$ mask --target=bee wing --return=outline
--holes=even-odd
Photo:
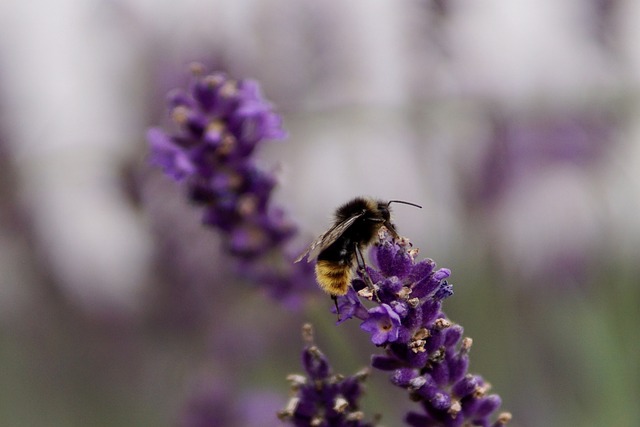
[[[354,222],[364,214],[364,212],[359,214],[351,216],[346,220],[335,224],[328,230],[311,243],[311,244],[294,262],[299,262],[307,256],[307,262],[310,262],[318,256],[320,252],[321,252],[335,242]]]

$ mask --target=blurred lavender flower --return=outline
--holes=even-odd
[[[464,188],[460,191],[465,194],[467,214],[482,223],[482,235],[493,243],[485,248],[488,254],[496,259],[505,272],[520,276],[517,284],[539,286],[560,289],[589,283],[590,274],[606,246],[605,220],[598,212],[600,190],[593,184],[607,166],[613,148],[619,141],[620,116],[613,109],[594,107],[583,111],[565,111],[559,110],[537,114],[517,114],[495,111],[490,114],[491,127],[486,143],[486,149],[478,159],[477,168],[465,168]]]
[[[198,67],[194,71],[193,80],[188,91],[175,90],[170,96],[169,105],[176,130],[171,133],[153,127],[148,133],[148,139],[151,149],[151,161],[164,169],[165,173],[178,181],[185,181],[192,201],[205,207],[204,222],[228,235],[227,243],[229,251],[240,256],[249,257],[260,255],[287,239],[295,233],[295,227],[287,221],[281,209],[269,209],[268,202],[276,181],[273,175],[259,168],[251,156],[259,143],[266,139],[282,139],[287,135],[282,128],[280,117],[272,111],[271,105],[262,98],[258,84],[250,80],[235,81],[220,73],[201,75],[202,69]]]
[[[471,206],[491,204],[502,197],[510,188],[519,184],[523,181],[537,175],[552,164],[590,166],[602,161],[614,140],[616,128],[616,121],[612,113],[604,111],[595,111],[568,114],[550,115],[539,117],[520,117],[498,112],[492,113],[490,117],[491,131],[488,139],[487,150],[480,159],[478,170],[467,178],[467,201]]]
[[[274,174],[258,166],[253,156],[255,151],[265,139],[283,139],[287,133],[283,130],[280,116],[274,112],[271,104],[263,99],[257,82],[250,80],[234,80],[221,73],[204,74],[203,66],[195,65],[192,69],[192,80],[187,90],[176,90],[171,93],[168,101],[173,127],[168,131],[158,128],[148,130],[147,137],[151,152],[151,162],[164,170],[165,174],[185,185],[190,201],[204,208],[203,223],[221,232],[226,251],[242,262],[239,269],[253,281],[263,285],[278,297],[295,294],[292,290],[312,281],[312,270],[301,265],[293,266],[283,247],[297,232],[295,225],[288,219],[282,208],[270,206],[271,194],[277,182]]]
[[[213,382],[211,384],[203,382],[191,391],[191,395],[184,408],[179,424],[182,427],[224,427],[232,425],[239,415],[235,412],[236,408],[231,404],[229,391],[218,385]]]
[[[367,370],[360,371],[352,376],[344,377],[338,374],[333,374],[327,358],[313,343],[311,324],[303,326],[303,335],[307,344],[302,354],[303,363],[307,376],[293,374],[288,377],[295,395],[289,401],[286,408],[278,413],[279,418],[294,426],[343,427],[373,427],[374,424],[363,421],[364,414],[358,410],[358,401],[364,390],[363,383],[368,374]]]
[[[182,427],[218,427],[251,426],[273,427],[281,425],[275,415],[282,400],[282,396],[266,392],[251,392],[237,396],[229,387],[229,382],[224,383],[204,375],[192,389],[191,394],[185,405],[178,424]]]
[[[471,339],[463,337],[463,328],[451,322],[441,310],[442,301],[453,293],[451,285],[445,280],[451,273],[448,269],[437,269],[434,261],[427,259],[415,262],[417,252],[405,238],[396,241],[383,231],[373,253],[378,268],[367,267],[368,274],[377,289],[378,305],[367,311],[355,294],[358,289],[360,295],[371,297],[370,292],[361,276],[352,282],[353,288],[345,297],[339,297],[339,307],[346,319],[356,317],[362,320],[361,328],[371,334],[372,343],[385,348],[385,353],[372,356],[372,367],[392,372],[391,380],[396,385],[409,391],[413,400],[420,402],[423,411],[410,412],[405,419],[408,424],[414,426],[457,426],[466,425],[497,426],[504,425],[511,418],[508,413],[500,414],[492,425],[490,419],[501,403],[499,396],[486,394],[490,387],[480,376],[468,374],[468,353],[471,346]]]

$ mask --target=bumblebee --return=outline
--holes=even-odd
[[[378,232],[382,226],[386,227],[394,238],[399,237],[394,224],[390,221],[390,203],[402,203],[421,208],[418,204],[397,200],[385,201],[362,197],[357,197],[339,207],[336,211],[333,225],[315,240],[311,244],[294,262],[298,262],[307,257],[307,262],[317,258],[315,269],[316,279],[320,287],[330,295],[337,307],[337,297],[345,295],[351,282],[354,263],[358,265],[359,271],[365,272],[363,250],[375,240]],[[373,285],[369,279],[367,285],[373,290]]]

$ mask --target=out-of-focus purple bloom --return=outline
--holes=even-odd
[[[151,162],[162,168],[165,174],[184,185],[190,201],[203,208],[203,223],[221,233],[226,251],[239,260],[243,260],[242,273],[267,288],[276,297],[290,296],[294,288],[301,289],[313,281],[313,272],[301,264],[290,267],[292,261],[283,248],[298,231],[283,209],[271,205],[271,195],[277,181],[273,173],[258,166],[254,157],[255,151],[266,139],[281,139],[286,136],[280,116],[274,112],[272,105],[262,97],[258,83],[251,80],[235,80],[222,73],[205,74],[202,66],[194,66],[191,83],[186,90],[176,89],[169,95],[168,104],[172,124],[169,129],[151,128],[147,134]]]
[[[162,131],[156,128],[149,130],[147,136],[152,147],[152,153],[151,162],[156,165],[161,167],[165,173],[177,181],[184,179],[191,175],[195,172],[195,167],[186,152],[178,146]]]
[[[270,173],[258,167],[251,156],[260,143],[267,139],[280,139],[287,136],[281,126],[281,119],[273,110],[271,104],[263,99],[257,83],[250,80],[234,80],[221,73],[203,75],[201,68],[196,68],[190,87],[187,91],[175,90],[169,98],[170,113],[175,128],[168,132],[154,127],[148,131],[147,137],[151,150],[151,161],[163,168],[166,174],[177,180],[184,181],[191,200],[204,207],[203,221],[229,236],[227,242],[228,250],[237,256],[250,257],[262,254],[291,237],[296,230],[292,223],[286,219],[282,211],[269,206],[270,195],[276,183],[275,177]]]
[[[275,415],[281,403],[282,396],[277,396],[272,393],[258,392],[251,392],[236,396],[227,384],[223,385],[220,381],[205,377],[200,379],[199,383],[194,387],[182,413],[179,423],[180,427],[223,427],[260,425],[266,427],[273,427],[280,425]]]
[[[303,331],[307,344],[302,354],[303,365],[307,376],[293,374],[288,377],[295,395],[289,401],[286,407],[278,413],[279,418],[293,426],[306,427],[312,426],[333,427],[374,427],[372,423],[364,421],[364,415],[359,409],[358,401],[364,390],[363,383],[369,373],[365,370],[348,377],[337,374],[333,374],[327,357],[313,344],[311,326],[305,324]]]
[[[603,160],[615,139],[616,122],[612,113],[595,111],[580,114],[536,117],[513,117],[508,114],[495,113],[491,118],[492,128],[487,145],[487,150],[480,161],[477,172],[468,177],[467,194],[468,202],[474,206],[491,204],[501,197],[512,187],[518,185],[552,165],[564,164],[572,166],[590,166]]]
[[[384,347],[385,353],[372,356],[372,367],[391,372],[391,380],[394,384],[407,390],[415,401],[420,402],[422,411],[411,411],[404,420],[411,426],[458,426],[465,425],[496,426],[505,424],[511,417],[508,413],[501,414],[492,422],[493,415],[501,403],[499,396],[488,394],[489,386],[481,377],[467,373],[469,361],[468,354],[472,342],[470,338],[464,338],[462,327],[451,322],[441,310],[442,301],[453,294],[452,285],[445,280],[452,274],[448,269],[438,269],[432,260],[414,261],[417,252],[406,239],[394,240],[388,233],[382,232],[378,243],[373,250],[373,257],[380,269],[368,267],[367,272],[377,292],[377,306],[368,310],[353,310],[352,315],[362,320],[361,328],[370,333],[372,342],[376,345]],[[355,307],[352,295],[338,298],[340,306]],[[361,294],[367,294],[361,277],[354,279],[352,286],[357,289],[362,289]]]
[[[224,427],[232,425],[237,418],[234,407],[230,403],[230,395],[228,390],[214,383],[205,383],[204,381],[194,389],[185,406],[179,423],[181,427]]]
[[[588,283],[590,267],[605,247],[602,218],[596,214],[598,193],[590,183],[598,176],[598,170],[607,164],[612,149],[620,140],[620,117],[614,109],[594,106],[582,111],[563,111],[555,108],[552,112],[526,114],[498,111],[490,113],[490,129],[485,142],[485,148],[477,158],[475,167],[467,168],[462,172],[465,176],[463,192],[466,198],[466,207],[474,217],[478,209],[484,211],[485,223],[483,227],[488,233],[488,239],[495,243],[486,248],[487,252],[498,260],[505,272],[522,276],[521,283],[553,288],[579,285]],[[537,233],[537,229],[544,229],[546,233]]]

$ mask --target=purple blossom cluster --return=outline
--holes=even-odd
[[[358,401],[364,390],[363,383],[369,373],[366,369],[347,377],[337,374],[333,374],[328,359],[313,342],[311,325],[307,324],[303,328],[303,333],[307,344],[302,353],[302,362],[307,375],[292,374],[288,376],[294,396],[290,399],[285,409],[278,413],[279,418],[291,425],[298,427],[373,427],[374,424],[364,421],[364,413],[358,409]]]
[[[422,411],[411,411],[404,420],[411,426],[443,426],[450,427],[466,425],[491,426],[501,426],[507,423],[511,417],[508,413],[499,414],[495,421],[491,421],[502,400],[498,395],[488,393],[490,386],[479,376],[468,373],[469,358],[468,354],[472,343],[471,338],[463,338],[463,328],[451,322],[442,311],[442,301],[453,294],[452,286],[446,281],[451,272],[446,268],[437,269],[432,259],[415,260],[417,252],[405,238],[395,240],[383,230],[372,254],[378,268],[367,267],[367,273],[374,286],[378,298],[372,298],[372,293],[361,276],[354,279],[348,294],[338,300],[339,310],[344,320],[355,317],[362,320],[361,328],[370,334],[372,343],[384,348],[384,353],[372,356],[372,367],[391,372],[391,380],[395,385],[408,390],[412,399],[420,403]],[[375,307],[367,309],[358,296],[364,296],[376,302]]]
[[[233,80],[222,73],[204,74],[201,66],[194,66],[192,79],[187,90],[177,89],[170,93],[168,101],[173,127],[169,132],[155,127],[148,131],[147,137],[151,150],[151,162],[163,168],[166,175],[185,183],[191,201],[204,207],[203,222],[225,234],[228,251],[237,256],[251,258],[260,255],[284,242],[296,233],[296,229],[286,217],[283,210],[269,207],[270,195],[276,184],[276,180],[273,174],[259,167],[252,155],[261,143],[269,139],[281,139],[286,136],[280,116],[274,112],[271,104],[263,99],[258,83],[252,80]]]
[[[171,122],[170,129],[152,128],[147,133],[151,163],[162,168],[165,174],[184,185],[190,201],[203,208],[203,223],[222,234],[224,247],[232,256],[241,261],[239,270],[252,281],[260,284],[277,297],[295,296],[294,288],[299,290],[313,278],[312,269],[307,266],[293,264],[283,247],[297,232],[297,228],[286,216],[284,209],[270,205],[272,191],[278,183],[274,174],[259,166],[254,155],[257,148],[266,140],[281,139],[286,136],[280,116],[274,112],[272,105],[263,98],[258,83],[252,80],[235,80],[220,72],[206,74],[202,66],[192,65],[192,77],[187,89],[176,89],[168,95],[168,106]]]

